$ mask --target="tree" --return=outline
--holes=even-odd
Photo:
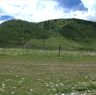
[[[58,57],[62,56],[61,55],[61,52],[62,46],[61,46],[63,38],[63,37],[60,33],[61,30],[58,26],[55,31],[55,37],[57,38],[58,42]]]

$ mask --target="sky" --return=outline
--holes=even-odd
[[[31,22],[39,22],[52,19],[61,19],[65,18],[63,19],[74,18],[83,19],[87,20],[96,21],[96,0],[0,0],[0,23],[5,22],[3,21],[14,19],[18,19],[25,20]]]

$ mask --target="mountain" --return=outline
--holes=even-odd
[[[44,30],[43,32],[43,28],[42,30],[38,25],[34,23],[30,23],[26,21],[18,20],[9,20],[11,21],[7,21],[1,24],[0,27],[0,47],[20,47],[24,46],[27,42],[28,41],[31,39],[35,38],[38,39],[45,39],[47,36],[47,31],[46,34]]]
[[[58,44],[61,44],[62,48],[62,49],[75,50],[79,49],[80,50],[96,50],[96,22],[86,21],[87,20],[73,19],[57,19],[53,20],[50,20],[38,23],[31,23],[26,21],[18,20],[13,20],[7,21],[1,24],[0,27],[0,47],[25,47],[36,48],[41,49],[42,47],[46,49],[56,49],[58,48]]]
[[[57,32],[61,34],[63,37],[68,39],[73,40],[80,42],[85,42],[90,43],[91,42],[92,44],[93,40],[96,40],[96,22],[87,21],[78,19],[69,19],[63,20],[65,19],[61,19],[57,20],[51,20],[43,22],[40,23],[42,27],[43,24],[43,27],[49,31]]]
[[[77,48],[83,50],[83,49],[86,50],[86,49],[89,50],[96,50],[96,22],[89,21],[78,19],[74,19],[74,18],[72,19],[60,19],[50,20],[43,22],[39,23],[39,25],[52,33],[56,35],[56,34],[60,34],[64,39],[65,41],[66,39],[68,43],[70,44],[74,43],[73,44],[75,44],[76,48],[77,50]],[[71,46],[69,45],[67,46],[71,47],[73,46],[71,44]],[[67,42],[63,43],[66,45],[65,43]],[[79,48],[78,46],[79,44]],[[65,47],[67,48],[69,47]],[[73,47],[74,49],[74,46]]]

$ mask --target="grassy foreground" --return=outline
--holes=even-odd
[[[73,51],[62,51],[61,57],[58,57],[58,51],[35,50],[27,49],[0,49],[0,95],[96,95],[96,57],[95,52],[89,53],[91,52]]]

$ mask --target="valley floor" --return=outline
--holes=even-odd
[[[1,49],[0,52],[0,95],[96,95],[96,57],[95,52],[90,54],[88,53],[82,52],[82,53],[78,51],[72,52],[63,52],[61,56],[59,57],[58,58],[58,53],[55,51],[46,51],[34,50],[14,49]]]

